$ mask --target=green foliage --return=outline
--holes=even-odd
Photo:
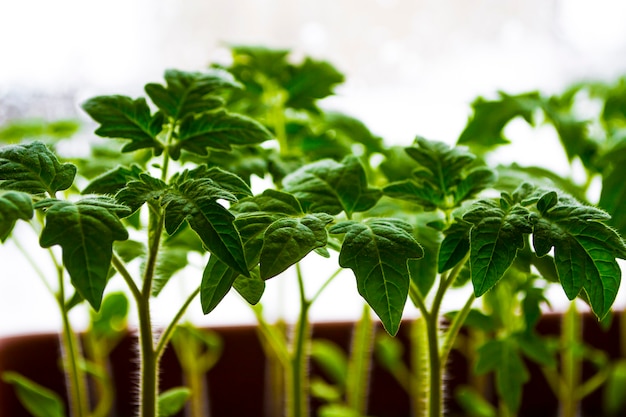
[[[69,163],[60,163],[55,154],[51,151],[42,142],[31,142],[33,143],[6,146],[0,149],[0,189],[20,191],[32,194],[42,194],[47,193],[53,197],[57,191],[66,190],[71,186],[76,174],[76,167]]]
[[[109,270],[111,263],[113,241],[126,240],[129,234],[119,219],[131,213],[127,207],[117,204],[111,199],[104,197],[97,198],[86,198],[75,203],[67,201],[47,199],[37,203],[35,207],[44,210],[46,214],[46,222],[40,238],[40,245],[45,248],[60,244],[63,250],[63,263],[70,275],[72,283],[84,299],[86,299],[97,311],[100,307],[104,290],[107,283]]]
[[[397,333],[408,294],[410,278],[407,263],[408,259],[419,258],[423,257],[423,248],[412,238],[410,225],[398,220],[388,219],[372,219],[366,222],[346,221],[333,226],[329,232],[333,234],[346,234],[340,251],[339,262],[342,267],[352,269],[356,277],[358,291],[378,315],[387,331],[393,335]]]
[[[173,388],[166,391],[159,395],[158,401],[159,417],[168,417],[177,414],[184,406],[191,394],[191,392],[188,388],[182,387]]]
[[[21,402],[27,410],[30,413],[35,417],[66,417],[66,412],[64,402],[58,394],[20,375],[13,372],[5,372],[2,376],[4,381],[11,384],[15,387],[17,395]]]
[[[34,215],[31,196],[25,193],[13,191],[0,194],[0,241],[4,242],[11,233],[18,219],[19,220],[29,220]]]

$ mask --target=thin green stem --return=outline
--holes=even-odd
[[[361,319],[359,320],[355,329],[351,345],[351,349],[346,386],[346,402],[350,409],[361,415],[366,415],[370,372],[371,363],[374,343],[374,328],[369,305],[365,304],[363,308]]]
[[[417,286],[413,280],[411,279],[409,289],[409,296],[413,303],[418,308],[424,319],[430,319],[430,313],[427,308],[424,299],[419,290]]]
[[[12,235],[13,242],[16,247],[21,253],[28,262],[37,275],[48,290],[51,294],[55,293],[50,284],[46,279],[46,276],[41,268],[40,268],[38,263],[30,254],[21,244],[16,234]]]
[[[313,304],[319,297],[321,294],[330,283],[343,271],[343,268],[338,268],[324,283],[313,296],[308,302],[309,304]]]
[[[576,396],[576,392],[580,384],[581,378],[581,362],[576,352],[576,346],[580,343],[581,337],[582,325],[580,315],[576,307],[575,302],[571,302],[569,308],[563,317],[562,328],[561,332],[562,344],[564,350],[562,354],[562,374],[563,382],[560,387],[559,398],[561,404],[560,417],[575,417],[577,413],[579,405],[579,400]]]
[[[73,417],[87,417],[89,412],[86,389],[86,381],[84,373],[79,363],[81,359],[77,337],[71,326],[69,318],[69,312],[65,305],[65,289],[63,268],[57,265],[57,270],[59,285],[57,300],[61,312],[63,331],[61,340],[64,354],[63,362],[67,372],[70,397],[70,412]]]
[[[158,343],[155,349],[156,358],[160,358],[164,352],[173,334],[176,327],[186,312],[188,308],[191,303],[200,292],[200,287],[197,287],[188,297],[177,313],[168,326],[161,335],[159,339]]]
[[[467,317],[476,298],[473,292],[472,292],[463,307],[455,316],[446,332],[440,355],[441,361],[444,365],[447,361],[450,353],[460,330]]]
[[[122,277],[128,286],[136,302],[140,301],[142,297],[141,293],[138,287],[134,281],[132,277],[126,268],[124,263],[114,252],[112,258],[112,263],[114,267]]]
[[[288,388],[287,417],[308,417],[307,387],[306,380],[308,356],[308,347],[310,340],[310,324],[308,318],[308,313],[311,303],[306,298],[304,287],[304,282],[300,266],[296,263],[296,268],[300,293],[301,307],[299,318],[296,327],[296,331],[293,342],[293,352],[290,364],[290,371],[288,374]]]
[[[411,352],[411,368],[410,391],[411,405],[414,417],[430,417],[430,406],[431,396],[430,388],[431,384],[431,377],[430,377],[432,365],[430,361],[427,328],[427,321],[425,317],[418,317],[413,322],[411,326],[410,338],[412,347]]]

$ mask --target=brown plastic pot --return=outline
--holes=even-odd
[[[266,373],[266,360],[254,326],[211,328],[223,338],[224,351],[216,366],[207,374],[211,417],[256,417],[268,415],[264,408],[268,379]],[[0,340],[0,374],[11,369],[65,396],[64,378],[59,366],[59,351],[58,334],[39,334],[35,335],[8,337]],[[117,401],[114,415],[122,417],[135,415],[135,395],[137,391],[137,354],[134,336],[128,335],[112,353],[111,359],[116,390]],[[387,372],[374,363],[372,369],[369,402],[369,415],[381,417],[408,417],[410,413],[410,402],[405,392]],[[531,382],[525,385],[520,416],[539,417],[554,417],[557,413],[558,405],[539,370],[534,364],[528,363],[531,374]],[[619,357],[618,324],[614,322],[610,329],[603,331],[591,315],[584,315],[584,337],[587,342],[596,347],[604,349],[610,357]],[[451,415],[460,415],[451,394],[457,386],[466,382],[469,370],[466,361],[458,354],[454,353],[448,365],[446,408]],[[353,329],[353,323],[319,323],[313,326],[313,337],[331,340],[347,349],[350,343]],[[16,398],[10,385],[0,381],[0,417],[25,417],[29,416]],[[172,349],[167,349],[162,362],[161,389],[183,385],[180,369]],[[600,391],[583,400],[583,415],[597,417],[602,416]],[[550,314],[543,317],[539,325],[539,331],[545,334],[558,334],[560,326],[560,315]],[[403,343],[407,343],[408,326],[403,326],[398,336]],[[314,410],[319,404],[312,400],[311,406]],[[311,365],[311,372],[317,373],[315,367]],[[589,375],[590,370],[585,368],[585,374]]]

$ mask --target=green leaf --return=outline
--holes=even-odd
[[[348,375],[348,359],[344,351],[335,343],[329,340],[321,339],[313,339],[311,347],[311,358],[329,378],[331,382],[345,388]]]
[[[362,223],[350,221],[340,223],[331,227],[330,233],[346,235],[340,252],[339,263],[342,267],[352,269],[356,277],[358,291],[373,309],[381,320],[387,332],[393,335],[397,333],[408,294],[410,277],[407,265],[408,259],[419,258],[423,257],[423,250],[411,234],[411,226],[397,219],[372,219],[366,222]]]
[[[519,354],[516,344],[511,340],[507,339],[497,339],[488,341],[478,349],[478,358],[475,371],[478,375],[491,371],[495,372],[497,392],[507,405],[511,412],[516,413],[520,405],[523,384],[529,380],[529,375],[525,365]]]
[[[129,303],[126,295],[122,292],[113,292],[104,297],[100,311],[92,314],[91,321],[91,331],[98,337],[111,337],[125,330],[126,330],[127,320],[129,309]]]
[[[475,309],[471,309],[468,314],[463,323],[463,326],[483,331],[484,332],[492,332],[497,330],[497,324],[495,319],[491,316],[487,315],[480,311]],[[451,320],[460,312],[456,311],[453,311],[445,314],[446,319]]]
[[[332,95],[334,86],[343,82],[344,78],[342,74],[329,63],[324,61],[317,61],[307,57],[299,66],[293,68],[290,78],[284,87],[288,93],[288,98],[284,106],[296,109],[303,109],[311,111],[315,113],[319,111],[315,105],[315,101],[326,97]]]
[[[40,245],[45,248],[60,244],[63,250],[63,263],[70,275],[72,283],[77,290],[92,306],[95,310],[99,310],[111,263],[113,240],[127,240],[128,232],[120,221],[119,215],[128,215],[128,208],[114,203],[113,199],[103,198],[87,198],[74,203],[66,201],[50,200],[45,200],[37,204],[36,208],[43,208],[46,213],[46,222],[40,237]]]
[[[152,290],[152,295],[156,297],[159,295],[162,290],[176,273],[185,268],[188,264],[188,257],[189,249],[184,247],[170,246],[164,246],[160,250],[160,252],[155,269],[155,275]]]
[[[33,143],[5,146],[0,149],[0,189],[20,191],[32,194],[39,194],[48,193],[51,197],[58,191],[68,189],[73,183],[76,173],[76,166],[69,163],[60,163],[54,153],[41,142],[31,142]]]
[[[510,207],[502,207],[490,200],[481,200],[473,205],[464,215],[463,219],[473,224],[470,233],[470,268],[474,292],[478,298],[494,286],[498,282],[515,259],[518,250],[524,247],[524,234],[532,233],[532,226],[529,219],[530,213],[527,208],[517,205]]]
[[[217,257],[211,256],[204,270],[202,278],[200,295],[201,299],[201,303],[204,314],[208,314],[217,306],[230,290],[235,280],[240,274],[218,259]]]
[[[412,280],[416,284],[419,291],[424,297],[428,294],[437,278],[437,264],[438,254],[442,241],[443,236],[440,230],[435,226],[440,220],[439,213],[429,212],[414,216],[415,220],[413,235],[423,248],[424,252],[424,256],[419,259],[409,259],[408,265]]]
[[[624,178],[626,178],[626,163],[621,163],[613,168],[608,174],[603,176],[602,181],[602,187],[600,199],[598,205],[605,210],[611,215],[611,219],[606,222],[616,229],[622,235],[626,235],[626,210],[622,210],[626,205],[626,188],[624,185]]]
[[[455,392],[455,399],[459,404],[467,417],[497,417],[497,412],[494,406],[480,395],[473,387],[467,386],[460,386]]]
[[[265,281],[260,276],[260,272],[258,266],[251,271],[250,277],[247,277],[240,275],[236,278],[233,284],[233,288],[251,305],[255,305],[260,301],[265,289]]]
[[[619,360],[613,365],[605,386],[603,393],[603,407],[607,415],[617,416],[620,411],[623,412],[626,408],[626,396],[624,396],[624,392],[626,392],[626,359]]]
[[[211,69],[206,72],[186,72],[169,68],[165,73],[166,86],[154,83],[147,84],[144,89],[150,98],[165,115],[175,120],[182,120],[186,115],[203,113],[221,107],[224,100],[216,94],[220,91],[227,88],[237,88],[241,87],[231,74],[226,71],[217,69]]]
[[[341,163],[328,159],[315,162],[304,166],[283,179],[283,184],[285,191],[294,195],[301,203],[306,212],[322,212],[335,215],[344,210],[349,217],[352,213],[365,211],[373,207],[383,194],[380,190],[368,187],[365,171],[357,158],[349,155]]]
[[[66,417],[66,412],[64,403],[62,399],[57,393],[38,384],[29,379],[22,376],[14,372],[5,372],[2,376],[4,381],[14,386],[18,398],[27,411],[35,417]]]
[[[181,149],[203,156],[208,155],[207,149],[230,150],[233,145],[237,146],[259,144],[273,138],[270,132],[258,122],[245,116],[229,113],[224,110],[212,113],[205,113],[198,117],[186,117],[180,124],[178,137],[175,145],[171,148],[170,153],[173,159],[178,159]]]
[[[27,221],[33,217],[33,208],[31,196],[25,193],[14,191],[10,191],[0,195],[0,241],[3,242],[7,239],[16,224],[17,220],[23,220]]]
[[[460,180],[454,192],[454,201],[456,205],[474,196],[495,182],[496,177],[493,171],[487,168],[476,168],[468,173],[467,176]]]
[[[562,195],[557,202],[534,221],[533,245],[538,256],[546,255],[554,246],[554,259],[560,282],[569,300],[577,297],[583,288],[588,296],[590,305],[597,317],[602,318],[607,314],[615,299],[621,280],[621,271],[615,257],[625,258],[626,248],[620,236],[611,228],[602,222],[609,218],[608,214],[597,208],[583,205],[572,199]]]
[[[444,231],[445,237],[439,250],[438,261],[438,272],[441,273],[456,266],[466,255],[470,249],[470,243],[469,236],[472,225],[469,223],[457,218],[454,223],[451,224],[449,228]]]
[[[557,365],[556,352],[552,349],[550,349],[550,345],[547,340],[543,339],[534,333],[530,332],[524,332],[522,333],[516,333],[514,336],[518,346],[524,355],[541,365],[549,367],[556,367]]]
[[[413,180],[405,180],[403,181],[395,182],[385,186],[383,190],[384,194],[390,197],[399,199],[415,203],[421,206],[426,210],[434,210],[438,207],[444,205],[445,197],[442,192],[428,182],[419,183]]]
[[[158,398],[158,417],[167,417],[175,415],[180,411],[191,396],[191,390],[185,387],[176,387],[168,390],[160,394]]]
[[[138,210],[143,204],[147,202],[159,205],[162,204],[163,198],[170,188],[166,183],[159,179],[152,177],[148,174],[143,173],[139,175],[139,179],[134,181],[130,181],[127,185],[116,194],[115,199],[119,202],[129,207],[132,213]]]
[[[82,192],[82,194],[103,194],[114,195],[126,186],[129,181],[138,180],[143,171],[141,167],[135,164],[134,164],[129,168],[119,166],[100,175],[91,181]]]
[[[91,98],[81,106],[101,126],[94,132],[101,137],[129,139],[132,141],[123,147],[122,152],[129,152],[141,149],[152,148],[157,156],[163,151],[163,146],[156,136],[162,131],[164,120],[162,113],[156,113],[153,117],[144,97],[134,100],[126,96],[114,95],[112,96],[102,96]]]
[[[67,119],[63,120],[55,120],[49,121],[42,118],[29,118],[25,119],[17,119],[4,122],[0,129],[0,142],[5,143],[16,143],[35,138],[43,140],[50,139],[58,140],[72,137],[80,129],[80,123],[76,120]]]
[[[457,142],[459,144],[479,146],[483,148],[490,149],[500,145],[509,143],[508,139],[504,137],[503,132],[506,125],[512,120],[517,117],[521,117],[526,120],[529,124],[533,124],[533,113],[541,104],[541,98],[538,92],[527,93],[515,96],[511,96],[501,92],[498,100],[489,101],[482,98],[478,98],[472,103],[473,113]]]
[[[252,192],[248,184],[237,175],[218,167],[213,167],[209,168],[205,164],[191,170],[186,170],[174,176],[172,180],[177,182],[182,183],[189,179],[201,179],[205,178],[210,179],[215,182],[215,184],[227,191],[231,192],[238,199],[252,196]]]
[[[163,202],[165,209],[165,228],[170,235],[175,233],[185,219],[198,235],[206,247],[210,252],[239,273],[248,276],[249,274],[244,254],[242,240],[234,224],[234,215],[216,201],[222,199],[229,201],[237,201],[233,195],[214,185],[213,180],[206,179],[190,180],[186,181],[164,195]]]
[[[330,216],[322,213],[307,215],[300,218],[287,217],[277,220],[270,225],[265,232],[263,245],[260,256],[260,266],[261,278],[266,280],[279,274],[302,259],[311,251],[317,248],[324,247],[327,243],[327,232],[325,227],[334,219]]]

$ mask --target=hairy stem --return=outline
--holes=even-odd
[[[361,318],[357,324],[352,341],[350,358],[348,366],[348,370],[346,396],[346,402],[349,407],[360,415],[366,415],[368,400],[369,379],[374,340],[374,328],[371,316],[370,307],[366,304],[364,306]]]
[[[310,324],[308,318],[308,312],[311,304],[306,298],[303,279],[299,264],[296,264],[300,292],[301,308],[299,317],[296,327],[293,343],[293,351],[290,363],[287,382],[287,392],[288,396],[287,405],[287,417],[308,417],[307,374],[308,352],[310,341]]]
[[[576,417],[579,406],[579,400],[575,394],[581,382],[581,363],[576,352],[576,347],[580,342],[582,335],[582,324],[580,315],[576,307],[575,302],[571,302],[570,306],[563,317],[561,333],[561,342],[563,347],[562,360],[561,364],[563,381],[560,385],[560,391],[558,396],[561,404],[560,417]]]
[[[57,269],[59,285],[59,290],[57,300],[61,313],[63,330],[61,339],[63,355],[63,362],[66,370],[68,381],[68,389],[70,405],[70,414],[74,417],[87,417],[89,412],[86,388],[86,379],[83,371],[79,363],[82,359],[80,351],[78,338],[72,328],[69,318],[69,312],[65,304],[65,290],[63,269],[61,265],[57,265]]]

